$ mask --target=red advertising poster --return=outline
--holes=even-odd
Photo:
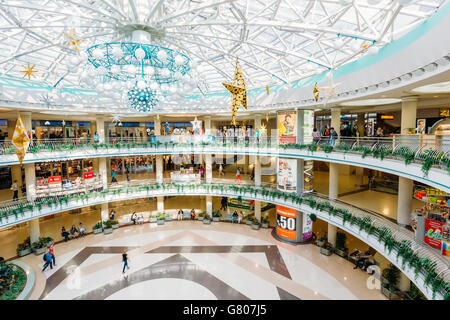
[[[51,176],[48,178],[48,182],[49,184],[52,183],[61,183],[62,181],[62,177],[60,176]]]
[[[88,179],[94,178],[94,172],[85,172],[83,176],[85,180]]]
[[[293,209],[278,205],[277,206],[277,234],[281,237],[292,240],[296,240],[297,237],[296,232],[296,221],[297,211]]]
[[[424,242],[434,247],[441,249],[442,232],[442,228],[443,224],[444,223],[429,219],[425,219],[425,233]]]

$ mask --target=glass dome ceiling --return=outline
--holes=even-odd
[[[207,92],[225,91],[222,82],[232,81],[236,56],[239,57],[249,89],[277,85],[288,85],[294,81],[337,67],[367,54],[371,46],[379,48],[401,36],[431,15],[446,1],[444,0],[270,0],[91,0],[0,0],[0,77],[15,77],[24,81],[23,65],[35,65],[35,77],[30,79],[48,87],[88,89],[80,80],[81,70],[72,73],[67,62],[76,52],[73,47],[67,45],[67,34],[72,32],[73,38],[80,40],[80,50],[103,42],[130,41],[133,30],[144,30],[151,34],[153,43],[182,52],[199,63],[200,80]]]

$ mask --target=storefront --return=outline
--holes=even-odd
[[[51,176],[61,176],[65,179],[74,179],[77,177],[81,177],[83,173],[92,171],[94,170],[93,159],[85,159],[81,160],[73,160],[53,162],[44,162],[35,164],[36,176],[37,177],[47,178]]]
[[[32,122],[32,126],[35,135],[37,139],[47,139],[70,138],[90,138],[90,122],[65,121],[34,120]]]
[[[134,157],[127,157],[111,158],[111,171],[114,171],[118,174],[128,174],[135,173],[133,174],[145,173],[149,173],[154,172],[155,165],[156,161],[156,156],[136,156]]]

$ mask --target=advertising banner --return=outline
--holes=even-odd
[[[48,179],[48,184],[55,183],[62,183],[62,177],[60,176],[50,176]]]
[[[292,159],[278,158],[277,175],[277,183],[278,189],[287,192],[296,192],[297,184],[297,159]]]
[[[305,213],[303,217],[303,240],[306,240],[312,237],[312,220],[310,219],[310,215]]]
[[[310,110],[304,110],[304,123],[303,128],[304,142],[307,143],[311,143],[312,141],[312,134],[314,127],[314,111]]]
[[[297,113],[294,109],[293,111],[282,111],[278,112],[277,120],[279,141],[280,144],[296,143],[297,125]]]
[[[83,177],[86,181],[86,179],[90,179],[94,178],[94,172],[87,172],[83,174]]]
[[[425,233],[424,242],[431,246],[441,249],[442,232],[442,228],[443,224],[444,223],[429,219],[425,219]]]
[[[297,222],[296,219],[297,215],[297,211],[293,209],[278,205],[277,206],[277,232],[278,236],[291,240],[296,240],[297,238],[296,226]]]

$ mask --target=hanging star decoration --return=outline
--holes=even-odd
[[[270,94],[269,85],[266,85],[266,92],[268,96]]]
[[[40,95],[40,99],[49,110],[50,108],[50,107],[52,100],[49,94],[48,93],[44,95]]]
[[[20,164],[22,164],[25,155],[30,143],[30,139],[29,138],[26,130],[19,115],[13,135],[12,140],[12,144],[14,148]]]
[[[318,86],[317,83],[315,83],[313,91],[314,98],[316,102],[318,101],[319,97],[319,95],[320,91]]]
[[[267,113],[266,116],[266,121],[268,124],[269,118],[269,113]]]
[[[261,123],[260,128],[260,134],[261,136],[265,134],[267,129],[266,130],[266,125],[263,123]]]
[[[232,95],[232,120],[231,124],[236,126],[236,120],[235,120],[237,112],[240,106],[243,105],[246,110],[247,108],[247,95],[246,86],[244,81],[242,69],[239,62],[238,57],[236,60],[236,64],[233,83],[223,83],[224,86],[229,90]]]
[[[122,125],[119,115],[113,115],[113,119],[112,121],[116,126],[120,126]]]
[[[64,36],[66,40],[65,44],[67,47],[71,47],[79,56],[80,54],[80,44],[86,40],[84,40],[80,39],[76,34],[76,30],[73,28],[68,32],[62,31],[62,33]]]
[[[200,133],[202,126],[202,121],[197,119],[197,117],[195,117],[195,118],[191,123],[193,127],[193,131],[196,133]]]
[[[29,63],[28,62],[27,66],[23,65],[24,70],[20,71],[20,72],[24,73],[23,79],[24,78],[27,76],[30,81],[31,76],[35,77],[34,73],[38,72],[36,71],[38,70],[34,70],[35,65],[34,64],[31,68]]]
[[[340,83],[334,83],[333,80],[333,76],[331,72],[331,71],[327,73],[328,83],[328,87],[321,88],[319,89],[325,92],[324,104],[324,108],[326,106],[331,97],[336,96],[336,89]]]

